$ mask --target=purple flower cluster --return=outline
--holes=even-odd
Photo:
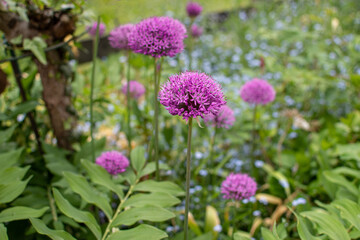
[[[130,96],[135,99],[137,99],[144,95],[145,91],[145,87],[140,83],[134,80],[133,80],[129,82],[130,86],[129,87]],[[126,95],[127,93],[127,83],[125,83],[122,88],[122,93]]]
[[[201,13],[203,9],[201,5],[195,2],[189,2],[186,7],[186,10],[189,17],[194,18],[201,14]]]
[[[146,19],[135,25],[133,30],[129,36],[129,46],[134,52],[152,56],[158,58],[164,56],[168,56],[172,57],[184,50],[184,40],[187,36],[185,26],[179,21],[175,19],[168,17],[152,17]]]
[[[191,27],[190,32],[191,36],[195,38],[197,38],[201,36],[203,32],[203,28],[200,27],[195,24],[194,23]]]
[[[95,37],[96,35],[97,26],[97,22],[94,22],[92,25],[87,27],[87,30],[90,36]],[[103,23],[100,23],[99,28],[99,36],[101,36],[105,33],[106,27]]]
[[[240,200],[244,199],[248,199],[253,196],[255,195],[257,189],[257,185],[255,181],[250,177],[246,174],[242,174],[238,173],[239,174],[230,173],[230,175],[222,182],[221,189],[221,193],[223,194],[223,198],[226,199],[231,199],[239,201]]]
[[[204,116],[204,120],[207,126],[213,126],[219,128],[228,128],[230,127],[234,124],[235,120],[234,112],[231,108],[226,105],[223,105],[220,109],[217,114],[208,114]]]
[[[120,173],[125,172],[126,169],[129,165],[129,160],[123,155],[119,152],[115,151],[109,151],[101,154],[96,160],[96,164],[97,164],[101,166],[105,169],[112,175],[116,175]]]
[[[222,105],[226,104],[226,102],[220,85],[210,77],[203,73],[193,72],[185,72],[178,75],[169,76],[169,81],[162,85],[159,95],[160,103],[166,107],[170,114],[182,116],[184,119],[195,118],[199,116],[203,118],[206,115],[212,113],[217,114]]]
[[[110,44],[112,48],[119,49],[129,49],[128,43],[128,39],[129,35],[132,30],[134,26],[133,24],[124,24],[126,25],[122,25],[112,30],[109,35],[108,39]]]
[[[246,102],[254,104],[262,104],[264,105],[268,103],[273,101],[275,98],[276,93],[274,89],[267,81],[256,78],[252,80],[243,85],[241,89],[240,90],[240,95],[242,99]]]

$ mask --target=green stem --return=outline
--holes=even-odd
[[[234,203],[233,211],[233,215],[232,224],[233,225],[232,228],[232,235],[231,239],[234,239],[234,237],[236,229],[236,202],[232,202]]]
[[[190,35],[189,40],[189,48],[188,46],[189,52],[189,69],[191,72],[192,68],[192,55],[194,40],[192,35],[190,34],[188,35]],[[191,19],[188,31],[190,33],[191,29],[192,24],[193,26],[194,20],[192,17]]]
[[[155,112],[154,127],[155,131],[154,146],[154,160],[156,164],[156,180],[158,181],[160,180],[159,169],[159,160],[158,151],[159,153],[158,144],[158,138],[159,132],[158,134],[159,116],[159,108],[158,101],[159,83],[160,79],[159,78],[160,73],[160,69],[158,69],[158,58],[154,58],[154,102]],[[161,64],[160,67],[161,69]]]
[[[58,218],[55,204],[54,198],[53,198],[51,193],[51,189],[52,188],[48,187],[47,196],[48,194],[49,203],[51,211],[51,212],[53,219],[54,222],[57,222]]]
[[[252,156],[251,160],[252,174],[255,179],[257,179],[258,175],[258,173],[257,169],[255,165],[255,149],[256,143],[255,145],[256,133],[256,128],[255,130],[256,124],[256,118],[257,110],[257,106],[256,104],[253,111],[252,128],[252,145],[251,152]]]
[[[97,21],[97,25],[96,34],[95,38],[93,42],[93,60],[92,58],[93,63],[91,75],[91,83],[90,102],[90,130],[92,154],[92,160],[95,161],[95,150],[94,135],[93,137],[94,132],[94,128],[93,111],[93,99],[94,91],[95,77],[96,59],[98,50],[99,36],[99,30],[100,20],[100,16],[99,16]]]
[[[185,210],[184,229],[184,240],[188,240],[188,220],[189,208],[190,196],[189,191],[190,187],[191,167],[191,146],[192,126],[192,118],[189,118],[188,125],[188,134],[187,149],[187,153],[186,172],[186,193]]]
[[[211,165],[213,161],[213,154],[214,150],[215,140],[218,130],[218,129],[215,125],[214,133],[211,139],[210,146],[209,161]]]
[[[129,197],[133,191],[134,186],[137,184],[138,180],[137,180],[135,184],[131,186],[130,186],[129,190],[124,198],[119,205],[115,213],[111,219],[110,220],[106,228],[103,236],[101,240],[105,240],[107,236],[108,235],[111,228],[112,223],[116,218],[121,211],[123,206],[123,205]]]
[[[129,51],[127,51],[127,128],[128,132],[127,136],[128,140],[129,156],[130,156],[131,150],[131,140],[132,136],[131,131],[131,108],[130,89],[130,62],[131,52]]]

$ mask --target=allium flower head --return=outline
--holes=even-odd
[[[193,18],[196,17],[201,14],[202,10],[203,10],[202,6],[198,3],[194,2],[189,2],[186,7],[186,9],[188,16]]]
[[[191,32],[190,32],[192,37],[197,38],[201,36],[203,32],[203,28],[200,27],[195,24],[194,23],[191,27]]]
[[[110,32],[108,39],[110,44],[112,48],[119,49],[129,49],[128,43],[128,39],[129,35],[132,30],[134,26],[133,24],[126,24],[117,27]]]
[[[209,126],[213,126],[219,128],[227,128],[231,127],[234,123],[235,122],[235,118],[234,113],[232,109],[226,105],[223,105],[220,109],[217,114],[208,114],[204,116],[204,120],[207,125]]]
[[[235,173],[230,173],[230,175],[222,182],[221,189],[221,193],[223,194],[223,198],[226,199],[231,199],[239,201],[243,199],[248,199],[251,197],[255,195],[257,189],[257,185],[255,181],[250,177],[246,174],[239,174],[241,173],[233,174]]]
[[[96,35],[97,26],[97,22],[94,22],[92,25],[87,27],[87,30],[90,36],[95,37]],[[105,32],[106,26],[102,23],[100,23],[99,28],[99,36],[102,36]]]
[[[184,50],[184,44],[183,40],[187,37],[186,33],[186,29],[184,25],[179,21],[175,19],[168,17],[152,17],[146,19],[135,25],[133,30],[129,36],[129,46],[134,52],[152,56],[158,58],[164,56],[168,56],[172,57]]]
[[[244,84],[240,90],[240,95],[243,100],[249,103],[256,104],[262,104],[264,105],[268,103],[273,101],[275,98],[276,93],[274,89],[267,81],[256,78]]]
[[[129,82],[130,84],[129,89],[130,95],[132,98],[137,99],[141,97],[145,92],[145,87],[140,83],[134,80],[133,80]],[[127,84],[126,82],[122,88],[122,93],[126,95],[127,93]]]
[[[184,119],[195,118],[199,116],[203,118],[207,114],[212,113],[216,115],[222,105],[226,104],[221,88],[220,84],[204,73],[192,72],[185,72],[180,74],[171,76],[169,77],[169,81],[162,85],[159,95],[160,103],[166,107],[170,114],[182,116]]]
[[[129,165],[129,160],[123,155],[119,152],[115,151],[109,151],[101,154],[96,160],[96,164],[100,165],[101,166],[109,172],[110,174],[115,175],[124,172]]]

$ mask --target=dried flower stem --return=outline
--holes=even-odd
[[[95,161],[95,150],[94,135],[93,137],[94,131],[93,112],[93,103],[94,87],[95,77],[96,59],[98,50],[99,36],[99,29],[100,21],[100,17],[99,15],[97,22],[96,35],[93,42],[93,63],[91,75],[91,83],[90,102],[90,128],[91,144],[92,160]]]
[[[185,210],[184,229],[184,240],[188,240],[188,224],[189,204],[190,198],[189,191],[190,187],[191,167],[191,146],[192,126],[192,118],[189,118],[188,125],[188,134],[187,149],[187,153],[186,172],[186,193]]]

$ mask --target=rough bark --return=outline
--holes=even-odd
[[[71,149],[71,145],[72,129],[75,124],[75,116],[71,110],[73,109],[70,95],[67,90],[68,83],[66,75],[61,68],[66,65],[66,48],[59,48],[46,53],[48,65],[44,65],[35,59],[41,79],[43,87],[43,97],[50,119],[52,129],[57,140],[58,146],[67,149]],[[75,28],[76,17],[67,11],[54,11],[49,8],[44,8],[43,10],[35,9],[28,4],[27,11],[29,22],[22,20],[16,13],[5,11],[0,11],[0,30],[4,32],[5,36],[8,41],[22,34],[23,39],[28,38],[32,39],[37,36],[43,37],[49,46],[62,42],[66,36],[73,33]]]

